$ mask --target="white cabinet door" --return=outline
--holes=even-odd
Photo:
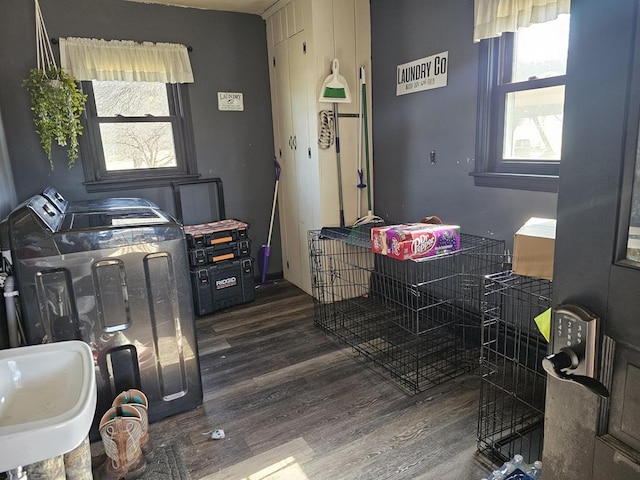
[[[287,39],[287,32],[286,19],[285,8],[282,8],[269,17],[269,20],[272,25],[272,34],[273,44],[276,45],[283,41]]]
[[[310,155],[309,124],[309,115],[315,106],[308,106],[307,76],[305,31],[295,35],[288,40],[291,100],[292,115],[294,138],[294,155],[296,167],[298,200],[298,220],[301,279],[300,287],[311,295],[311,277],[309,265],[308,230],[315,228],[316,221],[314,213],[316,205],[318,201],[317,194],[314,158]]]
[[[289,45],[286,41],[275,45],[275,71],[278,115],[279,123],[276,149],[281,167],[279,188],[281,193],[281,200],[279,204],[284,277],[292,283],[299,286],[301,282],[300,261],[300,246],[297,182],[296,165],[293,146],[294,142],[290,80],[289,55]]]
[[[287,27],[287,37],[291,37],[304,29],[303,4],[302,0],[291,0],[283,9],[285,12]]]
[[[274,46],[304,30],[303,0],[292,0],[270,16],[267,21],[271,26],[272,30],[269,34],[268,38]]]

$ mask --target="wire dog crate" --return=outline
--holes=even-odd
[[[314,321],[317,326],[353,348],[367,360],[380,367],[381,371],[410,393],[417,393],[477,367],[479,354],[482,280],[483,276],[503,269],[504,242],[461,233],[461,251],[419,260],[401,261],[371,252],[369,228],[358,229],[327,229],[309,232],[313,292],[315,305]]]
[[[487,276],[484,282],[484,294],[482,314],[481,371],[481,387],[477,437],[478,451],[498,464],[507,461],[516,454],[522,454],[525,461],[531,463],[542,457],[544,407],[546,384],[546,374],[541,365],[542,358],[546,355],[547,343],[536,327],[534,318],[551,306],[552,281],[517,275],[509,271]]]

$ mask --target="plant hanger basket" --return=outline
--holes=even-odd
[[[37,60],[37,68],[31,69],[29,77],[23,81],[30,94],[35,129],[40,138],[41,145],[47,156],[53,169],[51,154],[53,139],[59,145],[67,148],[68,164],[70,169],[74,164],[78,156],[78,136],[82,134],[82,125],[80,120],[87,97],[82,92],[75,78],[57,65],[53,53],[38,0],[34,0],[35,6],[35,25]]]

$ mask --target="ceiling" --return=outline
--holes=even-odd
[[[152,3],[177,6],[196,8],[200,9],[217,10],[239,12],[253,14],[261,14],[276,2],[276,0],[129,0],[144,3]]]

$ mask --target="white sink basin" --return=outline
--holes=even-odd
[[[84,439],[90,430],[96,406],[96,384],[92,352],[86,343],[79,341],[66,341],[4,350],[0,350],[0,473],[66,453],[76,448]]]

